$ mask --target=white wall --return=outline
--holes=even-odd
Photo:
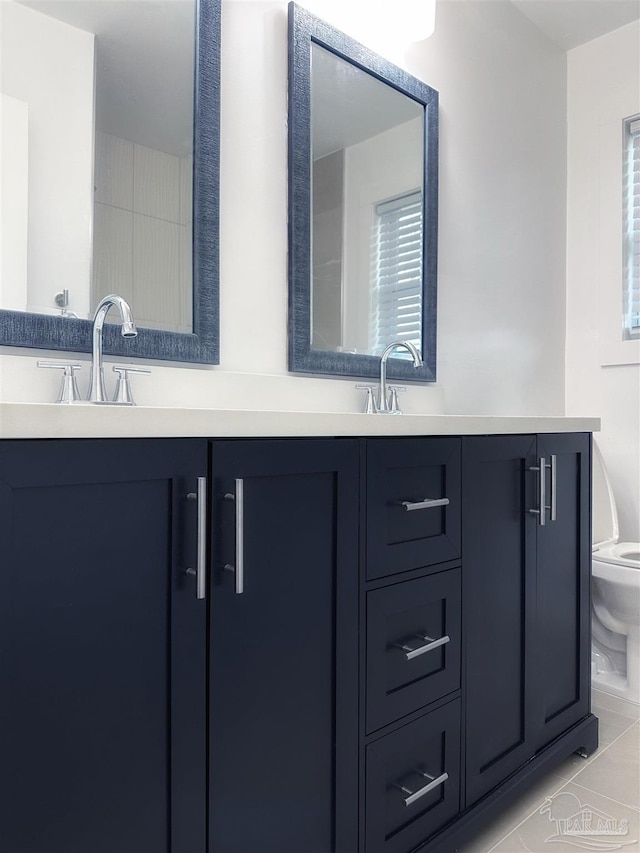
[[[617,311],[619,320],[622,307],[622,119],[640,112],[640,24],[636,22],[572,50],[568,54],[568,217],[566,401],[567,415],[595,413],[602,417],[602,432],[597,438],[609,469],[618,506],[622,539],[640,541],[640,363],[613,364],[612,350],[638,350],[633,342],[620,343],[620,324],[617,331],[618,341],[612,341],[608,318]]]
[[[507,1],[443,2],[439,4],[434,37],[412,47],[405,57],[408,70],[441,92],[439,383],[434,387],[412,386],[404,396],[404,411],[449,412],[562,414],[564,406],[565,108],[565,56]],[[355,410],[362,403],[353,381],[287,376],[287,0],[224,0],[223,5],[221,155],[221,366],[213,369],[154,367],[154,376],[137,381],[139,403],[314,409]],[[14,352],[1,361],[2,399],[44,399],[55,395],[56,377],[36,372],[32,357]]]
[[[93,180],[94,36],[9,0],[1,0],[0,7],[2,69],[0,87],[3,93],[28,104],[29,181],[28,278],[27,294],[30,310],[42,313],[57,313],[54,301],[55,293],[69,288],[71,309],[83,314],[88,311],[91,264],[91,235],[93,208]]]
[[[444,387],[448,412],[563,414],[564,409],[565,261],[565,154],[566,56],[508,2],[445,2],[437,5],[436,35],[410,53],[409,69],[440,91],[440,118],[439,378]]]

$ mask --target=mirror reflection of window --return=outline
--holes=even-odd
[[[408,339],[420,346],[420,331],[406,325],[411,311],[415,317],[415,298],[411,308],[399,289],[406,284],[400,272],[408,262],[409,247],[389,239],[384,248],[385,269],[372,264],[372,233],[380,239],[378,219],[393,215],[381,203],[393,203],[394,199],[412,198],[415,207],[415,192],[419,195],[420,216],[411,218],[416,231],[410,248],[422,262],[422,194],[424,159],[424,106],[373,76],[314,43],[312,47],[311,104],[312,134],[312,262],[311,336],[313,349],[380,355],[393,328],[400,332],[389,339]],[[397,281],[393,288],[387,287],[383,309],[380,283],[395,265]],[[422,267],[412,273],[421,300]]]
[[[411,342],[420,352],[422,341],[422,311],[423,199],[421,190],[417,189],[412,193],[383,201],[375,205],[375,221],[372,233],[372,280],[370,316],[370,352],[382,352],[390,343],[401,340]],[[410,353],[399,349],[397,356],[411,358]]]
[[[628,340],[640,338],[640,116],[634,116],[624,122],[625,138],[624,202],[625,245],[624,291],[624,338]]]

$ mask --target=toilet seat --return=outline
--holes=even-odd
[[[640,570],[640,543],[626,542],[607,545],[599,548],[594,548],[592,559],[604,562]]]

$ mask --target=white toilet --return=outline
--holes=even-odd
[[[594,442],[593,451],[593,478],[592,629],[592,685],[598,689],[640,704],[640,543],[620,543],[617,511],[612,489],[601,454]]]

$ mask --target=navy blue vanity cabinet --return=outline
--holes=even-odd
[[[347,440],[293,440],[217,441],[212,444],[213,485],[211,538],[213,555],[210,621],[210,801],[209,849],[213,853],[352,853],[357,850],[358,764],[358,441]]]
[[[463,439],[463,612],[465,639],[466,763],[466,806],[472,805],[526,763],[553,740],[589,715],[589,588],[590,566],[589,504],[590,437],[586,433],[531,436],[483,436]]]
[[[181,440],[69,440],[0,442],[0,693],[0,852],[7,853],[196,853],[205,849],[206,805],[206,601],[196,598],[196,579],[185,570],[196,567],[198,502],[186,497],[197,492],[197,478],[207,474],[207,442]]]

